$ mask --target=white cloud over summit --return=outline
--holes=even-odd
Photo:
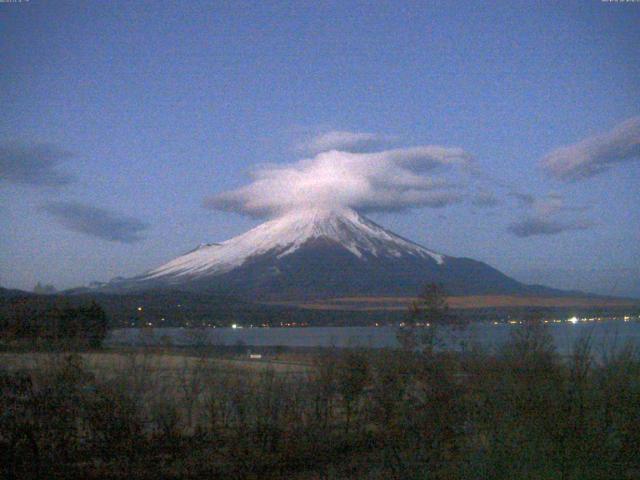
[[[352,208],[362,211],[401,210],[414,207],[441,207],[460,201],[462,194],[448,182],[442,174],[457,168],[470,166],[471,156],[461,148],[429,145],[387,150],[371,153],[360,153],[332,150],[286,165],[268,165],[257,168],[252,173],[253,181],[245,187],[219,194],[205,200],[205,206],[212,209],[236,212],[260,217],[274,215],[294,209],[307,208]]]

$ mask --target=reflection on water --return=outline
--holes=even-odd
[[[387,326],[383,327],[319,327],[297,328],[211,328],[189,329],[182,328],[136,329],[118,329],[111,331],[107,339],[107,345],[164,345],[169,344],[177,346],[202,345],[228,345],[307,347],[360,347],[379,348],[399,346],[396,337],[397,327]],[[596,353],[600,348],[604,351],[618,348],[630,343],[640,348],[640,322],[609,321],[593,323],[557,323],[548,325],[548,329],[560,353],[568,353],[575,341],[590,335]],[[508,339],[510,332],[519,325],[481,323],[472,325],[463,331],[442,330],[445,348],[459,349],[463,345],[475,344],[491,349],[498,347]]]

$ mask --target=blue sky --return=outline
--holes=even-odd
[[[407,203],[403,212],[373,212],[369,215],[381,224],[438,252],[482,260],[523,281],[640,297],[640,171],[637,118],[640,114],[640,3],[575,2],[461,2],[258,2],[50,2],[34,1],[0,4],[0,140],[4,157],[0,179],[0,285],[29,289],[38,281],[62,288],[140,273],[192,248],[197,243],[224,240],[259,223],[259,218],[202,207],[205,199],[251,184],[247,172],[263,164],[292,165],[311,153],[301,151],[300,145],[328,132],[369,133],[389,143],[380,149],[433,145],[463,149],[473,160],[472,171],[444,173],[462,199],[438,208]],[[569,177],[555,167],[577,161],[598,167]],[[493,201],[474,202],[480,193]]]

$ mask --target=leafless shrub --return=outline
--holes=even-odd
[[[249,364],[209,358],[207,350],[153,353],[149,350],[109,356],[46,354],[0,375],[0,456],[5,477],[125,477],[306,478],[449,478],[633,478],[640,467],[638,454],[640,410],[640,356],[636,348],[621,349],[597,360],[590,337],[580,340],[569,357],[561,358],[550,345],[543,324],[532,322],[515,331],[509,343],[499,352],[475,350],[460,354],[398,350],[329,350],[317,356],[307,374],[290,375],[274,368],[248,369]]]

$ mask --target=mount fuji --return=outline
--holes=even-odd
[[[205,244],[171,261],[140,276],[110,284],[109,289],[125,290],[170,289],[218,293],[222,292],[256,300],[291,300],[355,296],[414,296],[426,283],[441,283],[448,293],[455,295],[482,295],[486,294],[555,295],[565,293],[550,288],[522,284],[484,263],[468,258],[458,258],[435,252],[389,231],[351,209],[306,209],[288,213],[260,225],[245,233],[221,243]]]

